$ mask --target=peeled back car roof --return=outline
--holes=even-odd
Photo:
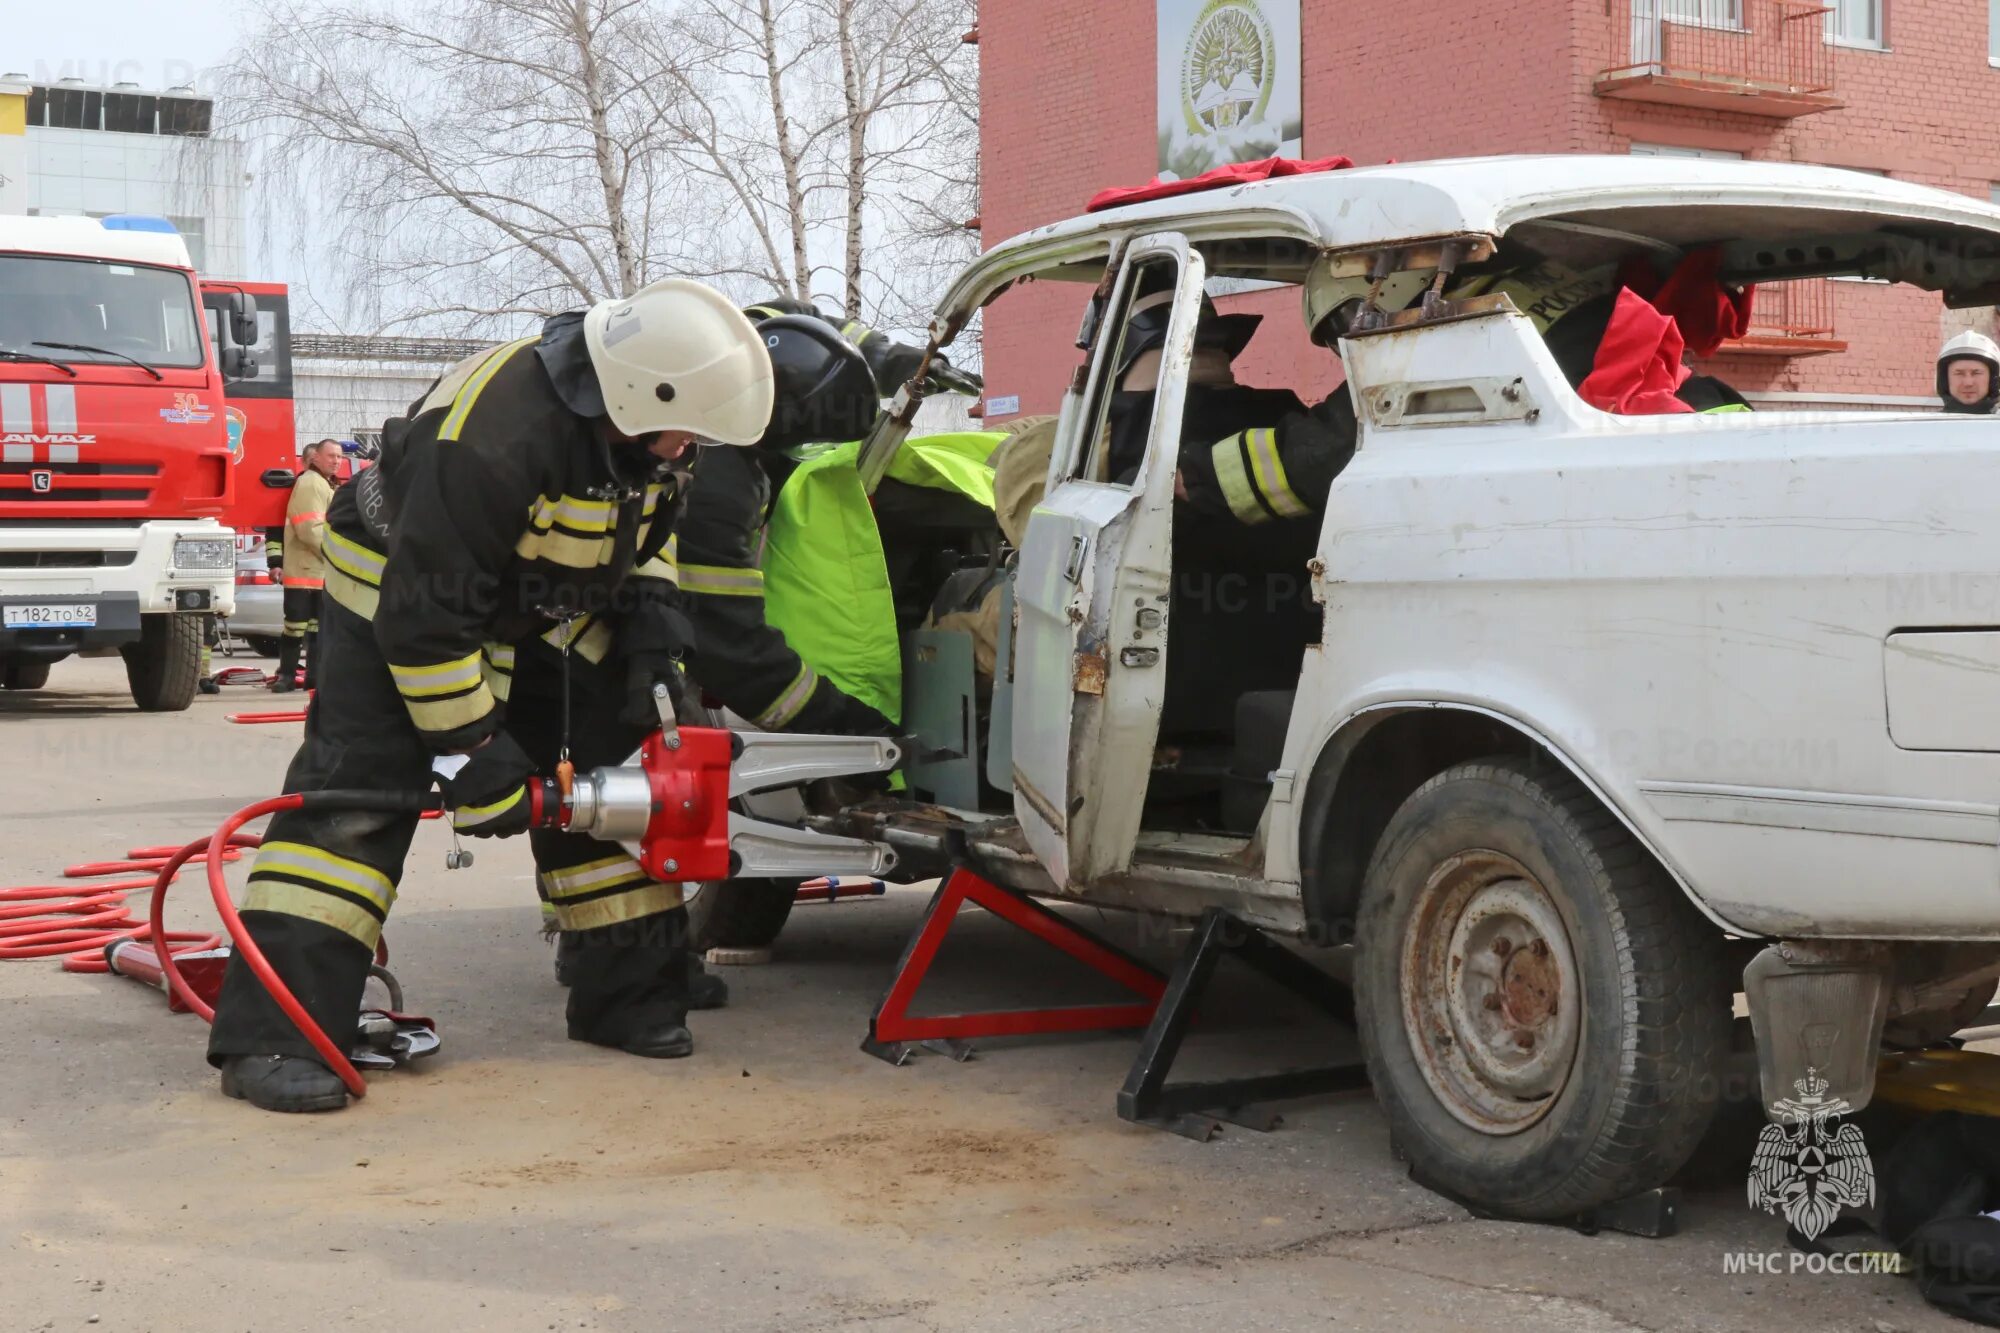
[[[57,255],[185,269],[194,267],[184,240],[178,233],[147,230],[112,229],[91,218],[0,215],[0,252]]]
[[[2000,231],[2000,209],[1955,193],[1858,172],[1792,163],[1665,157],[1580,154],[1449,159],[1393,164],[1274,179],[1113,208],[1080,215],[1015,237],[1006,247],[1101,230],[1127,231],[1144,222],[1171,229],[1175,222],[1243,210],[1287,212],[1325,248],[1344,249],[1420,238],[1473,233],[1500,234],[1530,217],[1665,204],[1828,208],[1830,202],[1845,211],[1897,215]]]

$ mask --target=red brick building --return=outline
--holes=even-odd
[[[1300,0],[1305,157],[1345,154],[1360,163],[1502,153],[1699,153],[1822,164],[1871,171],[1992,200],[2000,175],[2000,38],[1987,0],[1444,0]],[[1146,181],[1156,172],[1156,0],[985,0],[977,33],[982,64],[982,235],[989,246],[1036,225],[1076,214],[1098,188]],[[1758,396],[1934,400],[1932,364],[1944,330],[1992,319],[1944,311],[1933,295],[1856,281],[1822,281],[1765,289],[1750,338],[1705,366]],[[1085,292],[1050,283],[1010,294],[986,314],[985,371],[991,398],[1019,397],[1021,412],[1052,411],[1078,354],[1071,348]],[[1273,312],[1241,364],[1245,380],[1317,392],[1338,382],[1335,360],[1306,344],[1292,292],[1225,300],[1225,306]]]

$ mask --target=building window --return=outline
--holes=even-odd
[[[1738,28],[1742,27],[1741,0],[1658,0],[1661,17],[1670,22],[1713,27]]]
[[[1885,0],[1829,0],[1831,9],[1827,16],[1829,40],[1845,45],[1876,48],[1883,48],[1886,44],[1884,17]]]
[[[1722,160],[1741,160],[1744,156],[1742,152],[1719,149],[1708,149],[1636,142],[1630,144],[1630,154],[1636,156],[1699,158]]]

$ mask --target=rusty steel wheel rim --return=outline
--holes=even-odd
[[[1568,932],[1551,894],[1520,863],[1502,853],[1480,850],[1463,852],[1436,865],[1422,887],[1405,936],[1399,982],[1406,1033],[1423,1076],[1440,1103],[1460,1122],[1482,1133],[1504,1135],[1522,1132],[1543,1118],[1566,1086],[1576,1058],[1581,1024],[1580,981]]]

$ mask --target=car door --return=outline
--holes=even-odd
[[[1085,392],[1065,397],[1047,492],[1028,525],[1015,588],[1018,608],[1013,733],[1015,810],[1029,845],[1058,883],[1079,886],[1128,867],[1137,835],[1164,696],[1174,480],[1183,403],[1204,279],[1203,261],[1178,234],[1140,236],[1129,246],[1099,334]],[[1142,286],[1174,292],[1145,457],[1135,478],[1124,485],[1110,476],[1106,425],[1134,296]]]

